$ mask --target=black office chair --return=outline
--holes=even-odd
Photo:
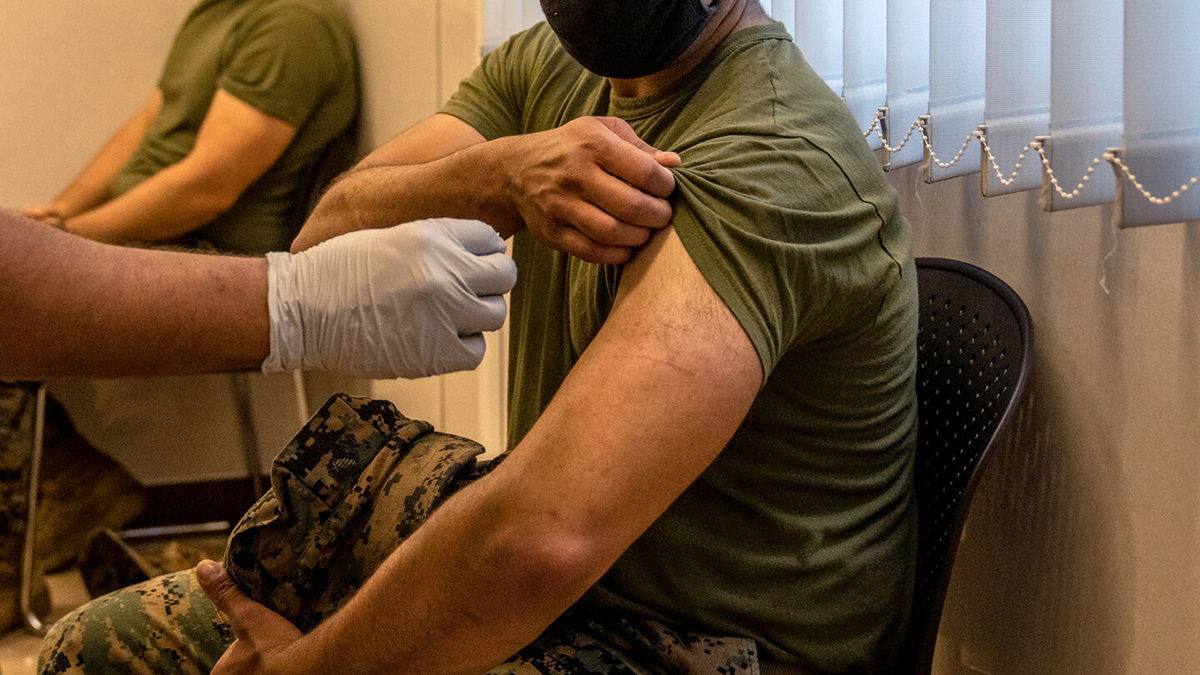
[[[971,499],[992,449],[1001,445],[1021,401],[1030,369],[1032,326],[1030,315],[1022,300],[1006,283],[986,271],[962,261],[934,258],[917,258],[920,305],[917,381],[919,416],[915,476],[919,518],[918,553],[916,588],[905,650],[898,672],[928,674],[931,670],[937,632],[957,546]]]

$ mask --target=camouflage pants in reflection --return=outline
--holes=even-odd
[[[451,494],[490,471],[499,462],[475,463],[483,448],[468,439],[435,432],[427,423],[403,418],[390,403],[337,395],[327,403],[273,461],[270,491],[243,517],[231,536],[224,563],[234,579],[251,596],[276,610],[307,631],[342,606],[400,542],[415,530]],[[189,571],[161,577],[99,598],[59,621],[46,638],[40,663],[41,673],[61,673],[79,669],[91,673],[207,672],[234,637]],[[530,645],[490,672],[498,674],[571,673],[758,673],[756,645],[752,640],[701,635],[646,619],[578,605],[561,617]]]
[[[0,536],[6,536],[23,532],[26,499],[24,478],[30,447],[32,431],[31,415],[34,404],[34,394],[37,385],[29,383],[13,383],[0,381]]]

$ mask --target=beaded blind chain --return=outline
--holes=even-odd
[[[968,135],[952,159],[948,161],[942,161],[934,150],[926,126],[926,120],[920,118],[911,124],[900,143],[895,146],[889,145],[884,135],[883,122],[884,111],[880,110],[874,115],[868,128],[863,132],[864,138],[870,137],[873,131],[882,143],[883,149],[890,153],[898,152],[905,147],[914,133],[919,133],[932,162],[941,168],[949,168],[961,160],[973,139],[978,139],[989,163],[1001,184],[1006,186],[1014,183],[1022,168],[1023,162],[1031,149],[1039,155],[1041,165],[1055,191],[1065,199],[1075,199],[1086,189],[1098,165],[1105,161],[1112,163],[1149,202],[1156,205],[1165,205],[1182,196],[1192,186],[1200,183],[1200,177],[1193,176],[1166,196],[1156,196],[1143,185],[1120,157],[1110,153],[1094,158],[1074,188],[1068,192],[1062,186],[1050,163],[1043,141],[1035,140],[1024,146],[1015,163],[1012,171],[1005,175],[989,145],[986,135],[982,130],[975,130]]]

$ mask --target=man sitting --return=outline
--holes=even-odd
[[[25,208],[26,215],[87,238],[110,243],[164,243],[244,254],[257,254],[286,249],[300,227],[324,152],[349,130],[358,112],[358,77],[353,35],[346,19],[330,0],[203,0],[192,11],[175,37],[156,90],[51,204]],[[145,501],[136,482],[123,468],[91,447],[63,416],[48,418],[46,499],[39,555],[50,570],[73,562],[92,529],[122,527],[139,513]],[[16,615],[16,562],[24,527],[21,475],[29,445],[29,430],[20,426],[32,404],[32,386],[0,381],[0,524],[0,625],[10,626]],[[59,493],[76,494],[72,502],[56,498]]]
[[[358,79],[353,37],[349,24],[330,0],[203,0],[192,11],[175,37],[156,90],[51,204],[25,208],[25,214],[82,236],[109,243],[162,242],[209,246],[247,255],[285,249],[304,218],[303,210],[321,154],[350,127],[358,111]]]
[[[904,637],[915,555],[915,513],[911,483],[916,414],[914,389],[916,300],[908,227],[881,172],[844,105],[809,69],[781,26],[770,22],[754,0],[542,0],[548,21],[515,37],[487,58],[440,113],[400,135],[331,188],[295,242],[298,249],[351,229],[438,215],[480,218],[513,240],[520,276],[513,294],[508,456],[498,468],[452,497],[403,543],[343,608],[307,635],[240,593],[214,563],[197,567],[200,582],[231,622],[232,632],[184,573],[109,596],[60,622],[48,640],[43,664],[99,665],[107,658],[212,665],[220,672],[660,672],[702,668],[676,658],[698,644],[728,656],[709,672],[746,672],[779,662],[804,672],[872,671],[888,666]],[[171,617],[154,625],[155,606],[165,600]]]

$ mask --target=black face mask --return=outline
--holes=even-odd
[[[691,45],[708,21],[717,3],[706,9],[699,0],[540,0],[547,21],[568,53],[587,69],[601,76],[617,78],[635,78],[655,73],[672,63]]]

